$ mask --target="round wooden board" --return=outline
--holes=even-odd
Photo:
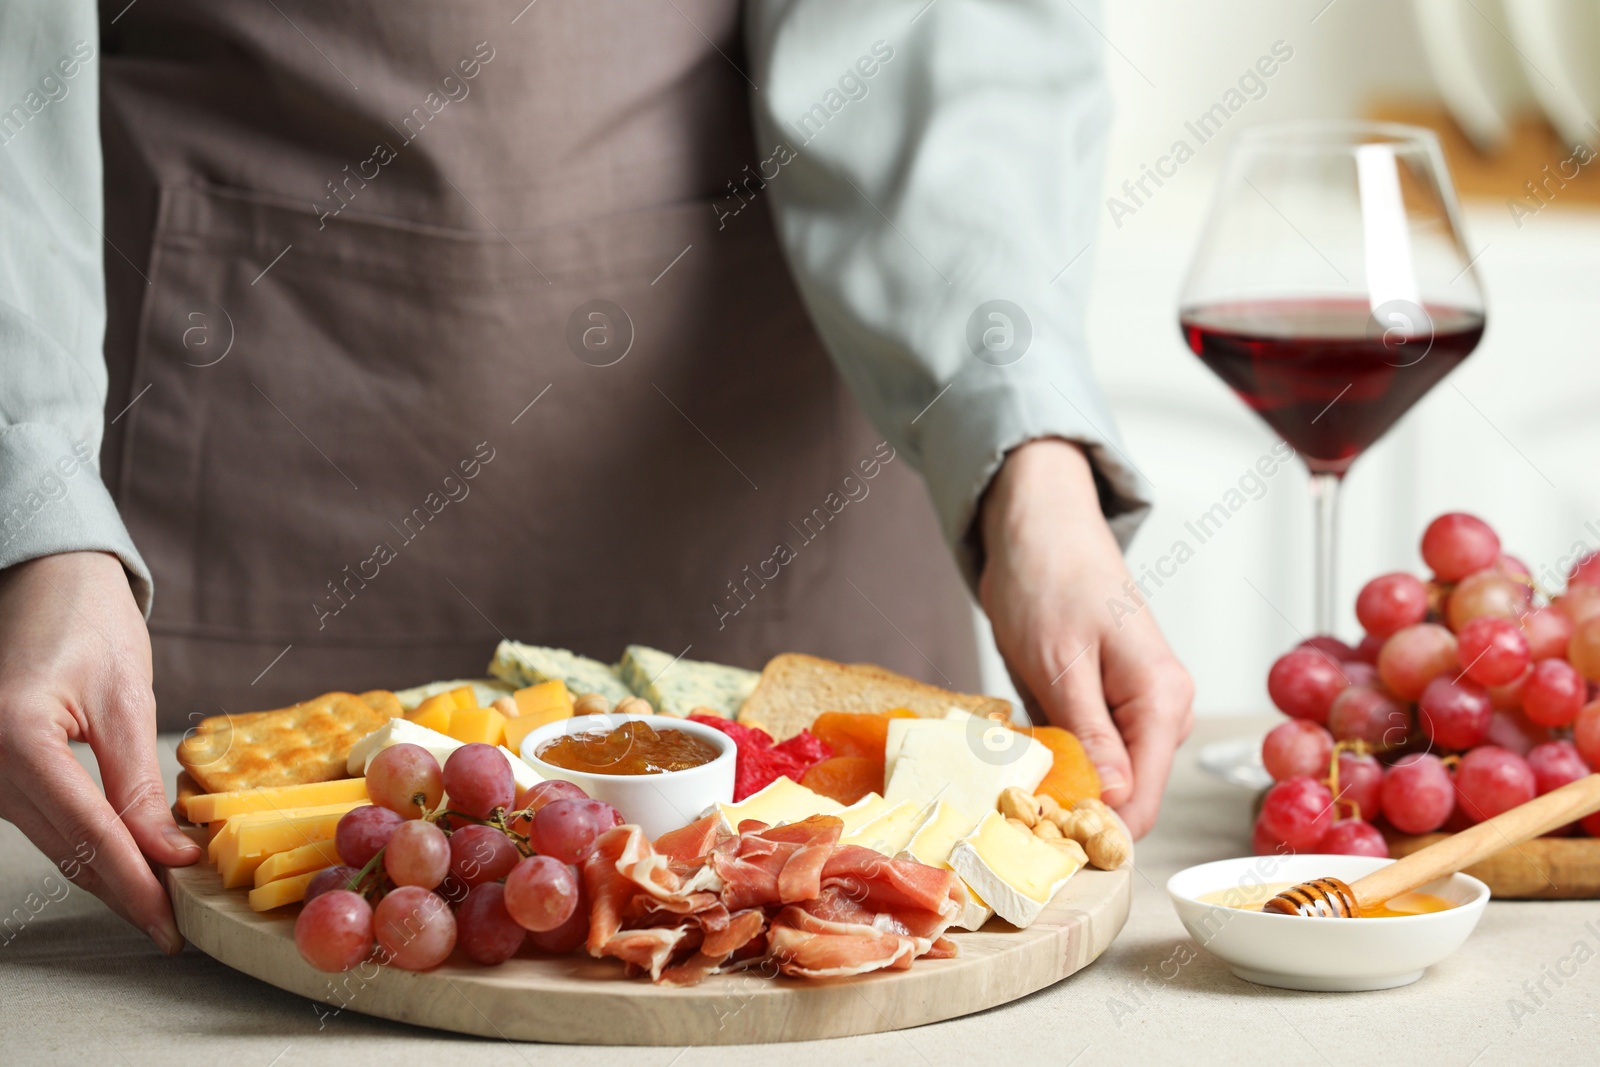
[[[339,976],[316,971],[300,958],[292,937],[297,906],[260,914],[249,910],[245,889],[223,889],[215,868],[203,863],[166,871],[178,926],[191,943],[226,965],[285,990],[332,1006],[412,1024],[493,1038],[547,1042],[622,1045],[712,1045],[819,1039],[885,1031],[940,1021],[1001,1005],[1060,981],[1096,959],[1123,928],[1131,902],[1132,863],[1112,873],[1086,868],[1073,877],[1035,924],[1022,932],[995,918],[980,932],[953,932],[962,954],[950,960],[918,960],[907,970],[820,981],[769,977],[756,972],[714,976],[694,988],[669,988],[623,977],[621,963],[578,955],[559,957],[518,956],[493,969],[452,963],[422,974],[368,964]]]

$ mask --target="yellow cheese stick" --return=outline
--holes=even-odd
[[[360,800],[310,807],[291,808],[242,814],[226,820],[221,830],[208,845],[208,856],[214,863],[218,861],[223,849],[248,827],[276,825],[297,818],[327,814],[342,814],[356,807],[365,805],[367,801]],[[242,847],[236,850],[238,855],[250,855],[262,850],[254,848]],[[306,838],[302,840],[292,840],[284,849],[296,847],[314,839]]]
[[[284,811],[331,804],[367,800],[368,796],[364,777],[331,781],[242,790],[199,795],[189,798],[186,808],[187,819],[195,823],[208,823],[246,814]]]
[[[313,871],[302,874],[273,881],[250,891],[248,899],[251,908],[258,912],[267,911],[284,905],[302,900],[311,881],[319,872]]]
[[[224,844],[217,857],[216,863],[226,889],[252,883],[255,871],[271,856],[298,848],[306,844],[333,839],[343,812],[335,810],[317,814],[306,814],[271,823],[248,824],[241,827],[232,840]]]
[[[331,840],[310,843],[268,856],[254,872],[254,883],[257,888],[277,880],[319,870],[337,864],[339,860],[335,846]]]

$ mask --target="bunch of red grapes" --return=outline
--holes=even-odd
[[[1254,825],[1253,848],[1259,854],[1294,851],[1388,856],[1379,819],[1403,835],[1463,829],[1584,776],[1600,761],[1600,594],[1600,553],[1587,554],[1571,569],[1564,592],[1552,596],[1537,588],[1526,565],[1504,552],[1493,528],[1472,515],[1451,512],[1428,524],[1420,551],[1433,576],[1425,581],[1406,573],[1385,574],[1369,581],[1357,595],[1356,614],[1367,635],[1354,647],[1330,636],[1315,636],[1276,660],[1266,682],[1272,702],[1292,720],[1271,730],[1263,743],[1263,763],[1274,780]],[[1600,837],[1600,814],[1582,820],[1581,831]]]
[[[372,804],[350,810],[337,825],[335,844],[341,863],[318,874],[309,885],[294,931],[297,948],[310,965],[329,972],[345,971],[369,959],[408,970],[425,971],[445,961],[458,947],[465,958],[480,965],[498,965],[529,944],[553,955],[572,951],[586,940],[590,915],[577,865],[592,852],[596,838],[624,820],[614,806],[592,799],[574,783],[548,780],[518,791],[506,756],[494,746],[470,743],[452,752],[443,766],[424,747],[400,743],[381,751],[370,761],[366,782]]]

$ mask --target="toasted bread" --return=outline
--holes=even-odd
[[[870,664],[843,664],[803,654],[789,653],[776,656],[765,665],[755,689],[739,708],[738,722],[762,728],[779,742],[810,726],[817,716],[825,711],[881,712],[896,708],[908,708],[923,717],[941,718],[951,705],[971,712],[994,698],[945,690]]]
[[[253,787],[307,783],[347,777],[346,756],[354,743],[392,718],[386,708],[400,708],[392,693],[376,691],[360,696],[342,692],[328,693],[285,709],[252,713],[216,715],[202,720],[178,746],[177,759],[205,792],[221,792]]]

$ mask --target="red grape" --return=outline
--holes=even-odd
[[[416,886],[405,886],[388,893],[374,911],[374,930],[382,961],[405,970],[422,971],[431,969],[444,961],[453,949],[456,941],[457,929],[455,918],[445,901],[427,889]]]
[[[442,830],[428,822],[413,820],[398,827],[390,838],[384,854],[385,869],[392,881],[399,886],[418,886],[428,889],[436,888],[444,879],[450,868],[451,854],[450,844]]]
[[[1455,785],[1459,809],[1473,822],[1480,822],[1533,799],[1536,794],[1535,775],[1525,760],[1513,753],[1495,746],[1485,745],[1464,753],[1456,772]]]
[[[1570,638],[1566,655],[1569,662],[1585,678],[1590,681],[1600,681],[1600,616],[1588,618],[1576,627]]]
[[[515,867],[522,857],[515,844],[498,828],[479,824],[469,824],[456,831],[449,837],[450,869],[456,879],[469,887],[503,878]]]
[[[1521,626],[1529,646],[1530,657],[1534,661],[1565,656],[1574,627],[1571,617],[1555,605],[1534,608],[1521,618]]]
[[[1332,824],[1332,795],[1325,785],[1306,777],[1280,782],[1269,789],[1263,801],[1260,817],[1263,830],[1274,838],[1300,850],[1313,850]]]
[[[1317,847],[1316,852],[1330,854],[1368,856],[1382,858],[1389,858],[1388,846],[1382,834],[1369,822],[1353,818],[1334,822]]]
[[[339,864],[322,870],[312,877],[302,899],[303,903],[307,903],[326,892],[348,889],[351,883],[359,873],[358,869],[347,865]]]
[[[1600,586],[1600,552],[1590,552],[1585,554],[1573,565],[1567,577],[1568,588],[1579,585]]]
[[[1457,668],[1457,644],[1455,636],[1442,625],[1423,623],[1403,629],[1388,639],[1380,653],[1378,663],[1379,674],[1388,690],[1403,700],[1415,701],[1435,677]]]
[[[1485,738],[1486,743],[1495,745],[1525,756],[1533,747],[1550,739],[1550,732],[1548,728],[1531,723],[1517,710],[1496,710],[1491,717],[1490,725]]]
[[[448,757],[443,769],[443,784],[452,809],[476,818],[487,818],[495,808],[510,808],[515,798],[515,783],[509,760],[496,747],[480,743],[469,743],[455,750]]]
[[[1490,723],[1492,708],[1487,692],[1480,686],[1464,679],[1457,681],[1442,675],[1431,681],[1421,695],[1418,705],[1418,720],[1423,733],[1434,744],[1451,749],[1466,749],[1478,744],[1484,739]]]
[[[504,903],[506,887],[494,881],[476,886],[469,891],[456,911],[457,939],[463,953],[472,962],[487,966],[497,965],[513,956],[526,940],[526,931],[512,919]]]
[[[1494,566],[1496,570],[1515,578],[1529,586],[1531,591],[1532,577],[1531,570],[1519,557],[1506,553],[1501,553]]]
[[[1305,719],[1320,724],[1325,723],[1330,705],[1337,694],[1349,684],[1339,664],[1318,649],[1301,647],[1286,653],[1272,665],[1267,682],[1269,696],[1276,707],[1293,718]]]
[[[1330,658],[1339,663],[1355,658],[1357,651],[1345,642],[1330,635],[1316,635],[1301,642],[1295,647],[1314,649],[1322,652]]]
[[[565,863],[580,863],[592,851],[595,839],[607,830],[621,824],[621,817],[612,806],[599,801],[566,799],[550,802],[535,815],[533,840],[537,851]]]
[[[387,843],[390,837],[400,825],[407,821],[404,817],[388,808],[375,805],[366,805],[353,809],[342,816],[337,825],[335,835],[335,848],[343,862],[358,869],[365,867]]]
[[[1334,739],[1327,729],[1305,720],[1294,719],[1281,723],[1266,735],[1262,748],[1262,763],[1276,782],[1295,777],[1321,777],[1326,775],[1331,761]]]
[[[372,950],[374,935],[374,911],[360,895],[349,891],[337,889],[322,893],[304,905],[295,923],[294,937],[297,948],[304,959],[314,967],[324,972],[343,972],[367,959]]]
[[[577,784],[562,780],[553,779],[537,782],[525,790],[518,788],[515,804],[516,810],[529,810],[536,812],[550,802],[561,799],[589,799],[588,794]]]
[[[1421,553],[1424,561],[1439,579],[1446,582],[1456,582],[1475,572],[1494,565],[1500,554],[1500,541],[1493,529],[1480,519],[1466,513],[1447,513],[1433,520],[1424,531],[1421,543]]]
[[[1419,834],[1431,832],[1439,828],[1449,816],[1455,804],[1454,785],[1441,760],[1431,753],[1404,755],[1392,765],[1385,776],[1382,792],[1382,813],[1394,827],[1404,833]]]
[[[1256,855],[1278,855],[1293,854],[1296,850],[1274,837],[1264,829],[1262,823],[1258,820],[1252,831],[1252,852]]]
[[[1341,663],[1341,668],[1345,676],[1348,686],[1363,685],[1377,685],[1381,684],[1375,665],[1358,660],[1351,660]]]
[[[1520,711],[1527,681],[1532,675],[1531,664],[1519,677],[1506,685],[1486,687],[1493,707],[1498,711]]]
[[[1356,648],[1355,661],[1369,664],[1376,667],[1379,654],[1386,639],[1368,633],[1361,641]]]
[[[399,743],[382,750],[373,757],[366,770],[367,791],[372,802],[412,819],[438,807],[443,792],[442,773],[436,758],[427,749],[415,744]],[[416,800],[421,796],[421,809]]]
[[[1335,798],[1335,811],[1353,812],[1359,818],[1370,821],[1380,815],[1383,774],[1382,765],[1372,755],[1361,755],[1345,750],[1338,753],[1338,792]]]
[[[1587,687],[1581,675],[1565,660],[1549,659],[1536,663],[1523,691],[1522,710],[1530,721],[1544,726],[1563,726],[1572,722],[1586,699]]]
[[[1528,641],[1517,623],[1507,619],[1487,616],[1472,619],[1458,632],[1458,655],[1467,677],[1483,686],[1499,686],[1514,682],[1525,672],[1531,660]]]
[[[1460,582],[1449,595],[1446,606],[1447,620],[1451,629],[1459,633],[1469,622],[1481,617],[1497,617],[1516,621],[1527,611],[1529,592],[1527,587],[1500,572],[1489,570],[1472,574]]]
[[[505,906],[512,918],[525,930],[548,933],[569,920],[577,907],[579,895],[579,879],[575,868],[546,855],[538,855],[523,860],[507,877],[505,884]]]
[[[527,937],[528,943],[545,952],[555,954],[565,954],[583,945],[588,936],[591,916],[589,908],[580,884],[580,895],[572,916],[563,924],[547,932],[528,932]]]
[[[1569,587],[1565,594],[1554,598],[1551,605],[1567,616],[1574,624],[1582,622],[1600,613],[1600,586],[1583,584]]]
[[[1591,767],[1600,766],[1600,699],[1587,704],[1581,709],[1573,724],[1573,740],[1580,754]]]
[[[1328,714],[1328,728],[1337,741],[1363,741],[1375,748],[1384,749],[1399,746],[1409,737],[1411,718],[1408,708],[1380,687],[1362,684],[1349,686],[1336,697]]]
[[[1537,745],[1526,753],[1526,761],[1534,776],[1537,794],[1541,795],[1586,776],[1590,773],[1590,768],[1572,743],[1564,740],[1556,740]]]
[[[1427,591],[1422,581],[1409,574],[1397,572],[1380,576],[1369,581],[1361,590],[1356,601],[1355,609],[1358,620],[1370,636],[1385,638],[1408,626],[1421,622],[1426,618],[1428,603]]]

